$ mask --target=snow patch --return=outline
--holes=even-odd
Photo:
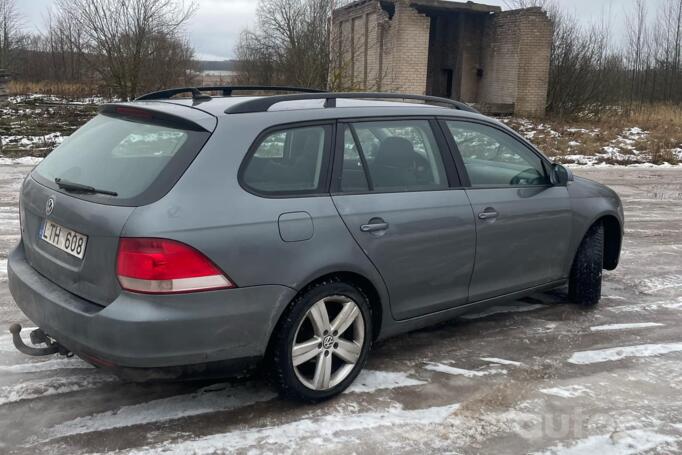
[[[52,359],[54,360],[4,366],[0,366],[0,372],[20,374],[69,369],[87,369],[94,368],[93,366],[79,359]]]
[[[17,384],[0,388],[0,406],[10,403],[26,400],[96,388],[105,384],[118,381],[118,377],[106,375],[76,375],[78,376],[58,377],[27,381]]]
[[[51,428],[47,433],[47,440],[72,435],[157,422],[163,422],[191,416],[216,412],[233,410],[273,399],[276,395],[272,391],[256,389],[252,386],[234,386],[223,384],[218,384],[203,388],[194,393],[169,397],[129,406],[124,406],[116,410],[79,418],[63,423]]]
[[[588,454],[611,455],[633,455],[652,450],[662,445],[675,442],[675,438],[648,430],[630,430],[628,431],[620,431],[609,434],[592,436],[575,442],[571,447],[567,447],[562,444],[541,452],[536,453],[543,455],[579,455]]]
[[[480,359],[487,362],[505,365],[516,366],[523,366],[523,363],[515,361],[507,360],[498,358],[482,357]]]
[[[682,287],[682,275],[674,274],[670,275],[666,275],[661,277],[654,277],[642,280],[637,284],[637,288],[641,293],[652,294],[662,290]]]
[[[640,312],[653,311],[661,309],[665,309],[678,310],[682,309],[682,297],[679,297],[676,302],[665,301],[661,301],[649,303],[639,304],[617,305],[619,306],[605,307],[610,311],[618,313],[625,312]]]
[[[507,374],[507,371],[503,369],[475,370],[469,370],[453,367],[440,363],[428,362],[424,367],[425,369],[446,374],[458,376],[464,376],[470,378],[479,377],[496,374]]]
[[[13,136],[0,136],[0,141],[3,146],[13,145],[22,148],[47,147],[53,147],[62,143],[66,139],[59,131],[54,133],[50,133],[42,136],[21,136],[17,135]]]
[[[367,370],[363,370],[348,389],[343,393],[367,393],[382,389],[389,389],[414,386],[426,384],[426,382],[408,377],[408,373],[398,372],[391,372]]]
[[[550,395],[562,398],[573,398],[581,396],[587,396],[592,395],[591,390],[585,387],[578,385],[569,385],[571,386],[548,388],[544,389],[540,389],[540,392],[547,395]]]
[[[660,326],[664,326],[666,324],[658,323],[649,322],[645,323],[630,323],[614,324],[610,324],[598,326],[594,326],[589,329],[592,331],[606,331],[623,330],[645,328],[656,327]]]
[[[632,357],[648,357],[677,352],[682,352],[682,343],[669,343],[665,344],[649,344],[610,348],[598,350],[577,352],[572,355],[568,362],[581,365],[614,361]]]
[[[158,453],[183,455],[189,453],[196,455],[203,454],[212,454],[226,450],[232,452],[258,446],[258,452],[266,451],[265,445],[280,445],[293,448],[302,441],[313,437],[327,444],[338,444],[356,440],[357,436],[350,433],[356,431],[365,431],[380,427],[418,425],[424,426],[442,424],[460,405],[453,405],[414,410],[406,410],[397,405],[385,411],[370,412],[357,414],[334,414],[321,417],[312,417],[277,426],[235,431],[223,434],[217,434],[193,440],[175,443],[164,443],[154,446],[130,451],[129,454],[141,454]]]
[[[17,165],[34,166],[40,163],[44,158],[38,157],[26,156],[28,157],[14,158],[10,158],[0,157],[0,165]]]

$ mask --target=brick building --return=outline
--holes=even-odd
[[[540,8],[532,8],[504,11],[499,7],[469,2],[464,3],[441,0],[358,0],[335,10],[332,19],[332,67],[330,73],[330,84],[345,89],[425,94],[456,99],[476,105],[485,112],[540,116],[544,114],[547,94],[552,33],[551,21]]]

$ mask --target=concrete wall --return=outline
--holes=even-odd
[[[415,0],[395,0],[391,8],[383,9],[379,0],[363,0],[334,12],[332,28],[332,46],[333,60],[329,86],[341,90],[372,90],[422,94],[442,92],[445,85],[445,69],[453,69],[453,97],[469,103],[475,103],[490,111],[514,110],[519,115],[540,116],[544,114],[547,92],[552,32],[551,22],[541,9],[533,8],[486,14],[478,12],[428,12],[426,7],[414,6]]]

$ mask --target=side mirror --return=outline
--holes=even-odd
[[[573,172],[569,169],[559,164],[554,164],[552,168],[553,169],[555,185],[560,186],[567,186],[569,183],[574,181],[574,177]]]

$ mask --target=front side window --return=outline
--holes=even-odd
[[[546,185],[550,183],[541,158],[521,143],[509,135],[495,128],[481,124],[455,121],[448,121],[447,125],[461,155],[472,186],[477,187],[504,186],[523,186]]]
[[[274,132],[267,135],[262,139],[251,156],[243,172],[243,183],[258,192],[269,193],[314,193],[319,191],[323,180],[324,170],[327,161],[328,139],[330,132],[329,125],[293,128]]]
[[[364,191],[392,192],[434,190],[448,188],[448,183],[440,151],[429,122],[425,120],[401,120],[397,121],[362,122],[346,125],[344,135],[344,158],[341,187],[343,192]]]

